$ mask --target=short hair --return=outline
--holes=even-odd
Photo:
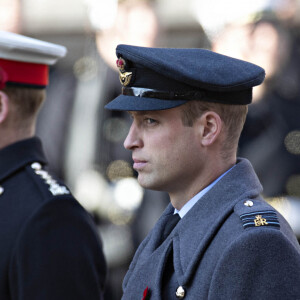
[[[14,107],[14,111],[15,113],[13,117],[14,124],[17,126],[35,121],[39,110],[46,96],[45,88],[34,88],[26,87],[10,86],[6,86],[3,90],[7,95]]]
[[[201,117],[202,114],[208,111],[212,111],[218,114],[225,125],[223,131],[225,132],[225,136],[224,145],[222,151],[222,157],[226,160],[233,151],[237,152],[239,138],[245,122],[248,109],[248,105],[233,105],[227,104],[213,103],[202,101],[193,101],[189,101],[182,106],[182,121],[184,126],[192,126],[197,118]]]

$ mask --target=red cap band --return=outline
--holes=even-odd
[[[0,58],[0,67],[3,69],[7,76],[6,82],[11,83],[23,84],[28,85],[39,86],[44,87],[48,85],[48,65],[16,61],[8,60]],[[1,82],[1,77],[0,80]]]

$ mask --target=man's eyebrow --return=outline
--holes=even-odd
[[[152,111],[127,111],[132,118],[134,115],[138,116],[142,116],[147,114]]]

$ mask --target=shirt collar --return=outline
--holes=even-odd
[[[215,184],[231,170],[235,167],[235,165],[225,172],[215,180],[212,183],[202,190],[187,202],[180,210],[174,209],[174,214],[178,213],[181,218],[183,218],[192,207],[209,191]]]

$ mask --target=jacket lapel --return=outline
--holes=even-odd
[[[123,288],[124,290],[131,276],[136,268],[140,267],[149,263],[149,258],[154,255],[160,258],[158,260],[163,260],[167,252],[167,248],[169,248],[169,245],[172,241],[169,236],[160,246],[159,244],[165,225],[170,214],[174,213],[173,205],[169,204],[153,228],[148,235],[143,241],[138,248],[130,265],[130,267],[124,279],[123,284]]]

